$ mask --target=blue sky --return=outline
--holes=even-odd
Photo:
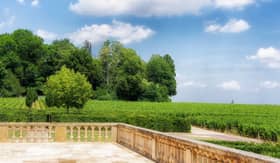
[[[68,38],[78,46],[86,39],[94,42],[94,53],[97,53],[103,41],[107,39],[119,40],[127,46],[133,48],[147,61],[152,54],[171,54],[175,61],[178,87],[178,96],[172,97],[174,101],[209,102],[216,102],[229,103],[232,99],[237,103],[251,103],[280,104],[280,4],[280,0],[120,0],[2,0],[0,4],[0,33],[11,32],[18,28],[27,28],[44,38],[47,44],[55,39]]]

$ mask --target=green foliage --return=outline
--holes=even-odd
[[[147,64],[147,71],[148,81],[156,83],[166,87],[168,91],[168,95],[173,96],[171,95],[176,95],[176,82],[175,78],[176,74],[175,73],[175,69],[174,64],[172,58],[168,55],[167,55],[163,57],[159,55],[153,55],[150,60]]]
[[[68,57],[65,63],[67,67],[74,70],[75,71],[85,75],[88,79],[94,89],[95,89],[101,85],[102,81],[102,68],[100,62],[97,60],[92,58],[92,57],[89,52],[85,49],[76,49],[78,50],[74,50]]]
[[[37,100],[38,100],[38,95],[36,89],[32,88],[28,88],[26,92],[26,101],[25,102],[27,107],[31,108],[33,103]]]
[[[143,88],[141,80],[142,79],[140,75],[131,75],[124,77],[120,78],[116,86],[116,93],[119,98],[119,99],[133,101],[137,101],[140,97],[143,91]]]
[[[1,90],[4,85],[4,81],[6,77],[7,73],[7,69],[6,71],[4,64],[0,61],[0,89],[1,87]]]
[[[145,86],[144,87],[144,91],[141,97],[141,100],[145,101],[162,102],[169,101],[168,92],[167,88],[158,84],[152,83],[153,82],[148,82],[144,81]]]
[[[10,70],[8,70],[4,80],[3,82],[4,82],[2,86],[2,96],[7,97],[18,97],[22,95],[25,90],[24,89],[20,84],[19,80],[16,77]]]
[[[82,108],[87,101],[88,101],[92,94],[92,89],[85,76],[81,74],[78,72],[76,73],[72,70],[68,69],[64,66],[63,66],[60,71],[59,71],[54,75],[50,76],[46,84],[45,90],[46,98],[46,102],[48,106],[52,106],[63,107],[67,108],[68,112],[70,107],[81,108]]]
[[[34,87],[38,92],[39,95],[44,95],[43,87],[48,77],[60,70],[63,65],[71,69],[84,75],[90,83],[93,90],[102,89],[106,89],[108,93],[104,94],[97,93],[94,98],[106,100],[130,100],[134,101],[138,100],[159,101],[169,101],[169,97],[176,94],[175,67],[174,63],[170,55],[160,56],[152,58],[148,65],[144,62],[138,54],[132,49],[124,47],[120,42],[114,41],[106,41],[100,50],[97,58],[92,57],[89,51],[90,44],[86,44],[88,48],[80,48],[75,46],[67,39],[57,40],[50,44],[45,44],[42,38],[25,29],[19,29],[9,34],[1,34],[0,37],[0,63],[0,82],[1,86],[0,90],[1,96],[10,97],[24,95],[26,94],[25,90],[30,87]],[[145,85],[142,80],[146,80],[153,84]],[[47,98],[48,103],[53,103],[51,99]],[[151,74],[154,69],[156,74]],[[156,91],[151,92],[154,87]],[[5,80],[5,86],[3,85]],[[8,75],[3,74],[8,73]]]

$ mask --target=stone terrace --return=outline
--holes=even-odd
[[[152,163],[152,161],[142,156],[119,145],[112,143],[17,143],[2,143],[0,146],[0,163]]]

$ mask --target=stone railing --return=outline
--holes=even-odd
[[[163,133],[147,129],[137,127],[125,124],[118,124],[117,135],[117,143],[118,143],[130,149],[139,153],[148,158],[157,162],[164,163],[214,163],[218,162],[233,163],[251,163],[274,162],[280,162],[280,160],[252,153],[234,149],[194,140],[176,137]]]
[[[116,137],[114,133],[116,133],[116,125],[112,123],[0,123],[0,142],[82,142],[105,141],[116,141],[114,137]]]
[[[120,144],[156,162],[163,163],[214,163],[218,162],[235,163],[244,163],[280,162],[280,160],[252,153],[207,143],[190,139],[176,137],[164,133],[142,128],[120,123],[0,123],[0,142],[81,142],[87,142],[106,141]]]

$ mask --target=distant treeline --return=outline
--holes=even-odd
[[[169,54],[163,56],[157,55],[153,55],[147,63],[132,49],[124,47],[121,43],[114,41],[105,41],[96,58],[91,56],[90,47],[87,41],[83,47],[78,47],[74,45],[67,39],[57,40],[49,44],[44,44],[44,40],[30,31],[29,30],[19,29],[10,34],[4,34],[0,35],[0,97],[10,97],[25,96],[27,88],[31,87],[36,89],[39,95],[43,95],[44,84],[49,76],[55,74],[64,65],[69,68],[86,76],[92,86],[94,94],[92,98],[102,100],[122,100],[137,101],[141,100],[146,101],[169,101],[171,96],[176,95],[175,65],[173,60]]]

